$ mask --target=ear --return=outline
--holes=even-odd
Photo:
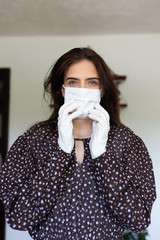
[[[65,90],[63,86],[61,88],[62,95],[64,98],[65,94]]]
[[[101,99],[104,95],[104,90],[101,91],[101,97],[100,95]]]

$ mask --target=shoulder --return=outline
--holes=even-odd
[[[123,145],[129,147],[129,146],[134,144],[136,146],[140,145],[144,145],[143,140],[128,127],[124,125],[120,125],[116,126],[117,125],[112,125],[110,129],[109,135],[111,140],[113,141],[117,141]]]
[[[48,135],[46,136],[52,135],[53,137],[53,134],[56,135],[57,131],[53,129],[51,123],[50,124],[48,123],[38,123],[36,124],[35,124],[26,131],[26,133],[30,134],[31,135],[40,135],[44,136]]]
[[[57,140],[58,136],[58,135],[57,131],[53,129],[51,124],[50,124],[39,123],[35,124],[31,127],[18,138],[20,140],[22,140],[28,143],[28,145],[36,144],[36,145],[40,144],[40,145],[44,142],[51,142],[49,141],[55,142]]]
[[[110,132],[109,132],[111,136],[121,137],[122,139],[122,136],[125,140],[127,138],[136,136],[134,132],[128,127],[124,125],[111,125],[110,130]]]
[[[111,126],[109,134],[108,143],[108,151],[109,151],[114,155],[116,155],[116,157],[122,157],[122,158],[124,162],[126,158],[128,162],[131,158],[133,160],[134,158],[134,160],[138,159],[139,163],[141,160],[141,162],[145,161],[149,163],[151,159],[150,160],[150,155],[146,146],[141,138],[137,135],[129,128],[125,126]]]

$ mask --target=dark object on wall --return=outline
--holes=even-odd
[[[121,93],[119,89],[119,84],[120,84],[125,80],[126,80],[127,77],[124,75],[120,75],[116,74],[112,71],[111,71],[113,75],[114,82],[116,86],[118,93],[120,105],[122,108],[127,107],[127,104]]]
[[[0,170],[5,158],[5,157],[7,153],[8,143],[8,128],[9,110],[9,96],[10,78],[10,69],[8,68],[0,68]],[[5,239],[5,217],[4,208],[1,202],[0,203],[0,239],[3,240]]]

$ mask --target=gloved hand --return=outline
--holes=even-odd
[[[73,125],[72,120],[78,117],[82,112],[78,110],[77,111],[78,105],[75,100],[70,100],[61,106],[61,107],[59,111],[58,124],[58,143],[62,150],[67,153],[71,153],[72,150],[74,146],[73,129]]]
[[[96,103],[94,109],[90,110],[89,117],[89,118],[93,120],[93,125],[91,139],[89,145],[92,159],[96,158],[102,154],[106,151],[106,145],[108,138],[108,133],[110,128],[110,124],[109,122],[110,118],[109,115],[105,109],[98,103]]]

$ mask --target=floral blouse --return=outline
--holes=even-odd
[[[151,159],[145,146],[142,140],[132,132],[129,128],[122,126],[111,126],[105,153],[96,159],[92,159],[89,150],[89,143],[90,139],[81,139],[84,143],[84,158],[83,163],[79,164],[76,159],[75,147],[71,154],[65,153],[59,146],[57,142],[58,138],[58,132],[52,129],[51,125],[36,124],[17,139],[9,151],[5,161],[0,172],[0,199],[4,202],[7,221],[12,228],[22,230],[27,230],[33,239],[38,240],[83,240],[122,240],[124,229],[128,228],[135,232],[145,229],[150,223],[150,216],[152,205],[156,197],[154,177]]]

